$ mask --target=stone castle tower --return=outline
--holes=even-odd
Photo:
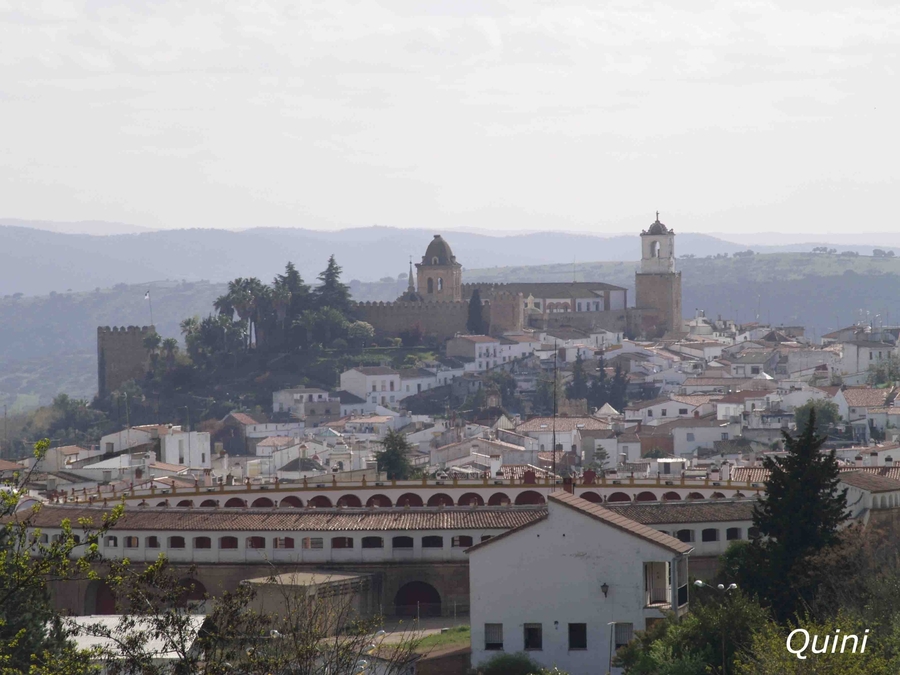
[[[462,301],[462,281],[461,272],[462,266],[457,261],[446,241],[439,235],[434,235],[433,239],[428,246],[421,262],[416,264],[418,293],[427,301]]]
[[[144,338],[156,331],[154,326],[105,327],[100,326],[98,330],[97,342],[98,348],[98,393],[101,398],[116,390],[129,380],[143,378],[150,366],[149,352],[143,344]]]
[[[682,292],[681,273],[675,270],[674,232],[661,223],[658,211],[656,219],[647,230],[641,233],[642,255],[640,269],[635,275],[636,307],[640,309],[651,309],[656,311],[655,334],[647,337],[657,337],[668,331],[680,331],[682,327]]]

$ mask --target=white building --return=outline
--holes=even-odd
[[[305,417],[305,404],[321,401],[327,401],[332,400],[331,395],[325,390],[314,388],[301,387],[297,388],[286,389],[273,392],[273,413],[289,413],[294,414],[301,418]]]
[[[547,516],[469,549],[472,665],[477,668],[497,653],[525,651],[544,668],[556,666],[572,675],[593,675],[610,670],[610,645],[617,649],[631,640],[635,630],[644,630],[674,607],[679,616],[688,610],[688,559],[693,546],[563,491],[549,495]]]
[[[841,343],[841,359],[839,367],[842,375],[849,376],[862,373],[867,374],[870,367],[888,361],[897,352],[894,344],[864,340]]]
[[[340,375],[340,388],[372,404],[379,404],[385,406],[391,406],[402,398],[400,372],[391,368],[380,366],[351,368]]]
[[[160,461],[165,463],[198,468],[211,468],[211,438],[210,433],[197,431],[185,432],[178,430],[160,436]]]

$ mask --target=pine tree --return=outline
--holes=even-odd
[[[318,277],[321,283],[314,291],[315,302],[317,309],[332,308],[344,314],[348,314],[350,303],[350,297],[349,288],[339,280],[342,270],[336,262],[334,255],[330,255],[326,269]]]
[[[571,399],[587,399],[589,394],[589,386],[584,365],[584,360],[579,352],[573,367],[573,377],[571,382],[568,387],[567,396]]]
[[[405,480],[411,477],[413,470],[408,454],[412,449],[404,434],[390,430],[382,441],[383,451],[376,453],[377,468],[378,472],[385,472],[388,480]]]
[[[627,390],[628,376],[623,370],[620,364],[617,364],[614,375],[609,385],[609,397],[608,401],[610,405],[620,412],[622,412],[627,404]]]
[[[804,432],[796,437],[783,432],[786,457],[765,457],[762,464],[769,472],[765,494],[754,509],[754,524],[762,538],[755,541],[748,551],[743,571],[751,590],[759,593],[760,597],[771,604],[775,616],[780,620],[789,620],[812,601],[817,583],[815,573],[805,561],[835,543],[839,529],[849,516],[845,489],[839,490],[839,468],[834,451],[825,454],[820,450],[827,437],[817,435],[814,409]]]
[[[472,335],[482,335],[486,334],[486,329],[483,318],[482,311],[482,303],[480,291],[477,287],[473,292],[469,302],[467,324],[466,323],[467,331]]]

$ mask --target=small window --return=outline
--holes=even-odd
[[[473,545],[473,540],[471,536],[466,536],[456,536],[452,538],[452,548],[467,548]]]
[[[258,536],[247,537],[246,544],[247,549],[265,549],[266,545],[264,537]]]
[[[154,536],[150,536],[145,539],[145,547],[151,549],[160,548],[160,543],[158,537]]]
[[[652,409],[648,409],[647,412],[647,416],[649,417],[653,417],[653,411]]]
[[[353,548],[354,540],[350,537],[333,537],[331,540],[331,549],[349,549]]]
[[[685,543],[689,543],[694,541],[694,531],[689,529],[683,529],[676,532],[676,538]]]
[[[524,626],[524,650],[542,650],[542,624],[538,623],[526,623]]]
[[[582,650],[587,649],[587,640],[586,623],[568,623],[569,645],[569,650]]]
[[[323,538],[317,537],[307,537],[302,539],[302,548],[309,550],[316,550],[324,548]]]
[[[688,413],[688,409],[686,408],[679,408],[679,415],[687,415]]]
[[[110,547],[118,547],[118,540],[116,536],[107,536],[105,539],[105,546]]]
[[[404,536],[398,536],[392,538],[392,548],[397,549],[412,549],[414,545],[412,537]]]
[[[211,549],[211,537],[196,537],[194,540],[194,549]]]
[[[726,540],[730,541],[737,540],[741,540],[742,536],[741,535],[741,528],[728,528],[726,531]]]
[[[220,549],[238,549],[238,538],[231,536],[220,537]]]
[[[715,542],[719,540],[719,533],[717,529],[713,528],[702,529],[701,538],[701,542]]]
[[[139,548],[139,538],[134,536],[128,536],[130,537],[125,537],[124,542],[125,548]]]
[[[503,651],[503,624],[497,623],[487,623],[485,626],[485,651]]]
[[[443,536],[427,536],[422,538],[422,548],[443,548]]]
[[[686,439],[688,442],[692,442],[695,440],[695,436],[693,432],[688,432],[686,435]]]
[[[185,541],[184,537],[178,536],[174,536],[169,538],[168,548],[173,549],[185,549]]]
[[[629,623],[615,623],[615,649],[617,650],[631,641],[633,637],[633,624]]]
[[[374,536],[362,537],[361,547],[365,549],[380,549],[384,547],[384,540],[382,537]]]
[[[294,549],[295,545],[294,543],[294,539],[289,537],[283,538],[273,538],[273,548],[278,549]]]
[[[662,417],[666,417],[667,415],[667,409],[663,408],[661,411],[661,415]]]
[[[729,435],[727,432],[723,432],[721,435],[721,440],[729,440]]]

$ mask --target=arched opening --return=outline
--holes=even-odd
[[[182,549],[186,548],[186,542],[184,537],[180,536],[171,536],[168,540],[168,549]]]
[[[719,492],[715,492],[709,497],[712,499],[725,499],[725,495],[723,493]]]
[[[432,278],[428,278],[427,283],[427,293],[429,294],[433,294],[434,292],[434,281]]]
[[[658,258],[660,255],[660,244],[657,240],[650,243],[650,256],[653,258]]]
[[[195,608],[206,600],[207,596],[207,591],[203,583],[196,579],[186,578],[178,582],[181,591],[176,602],[177,606],[184,607]]]
[[[231,536],[224,536],[219,539],[219,549],[238,549],[238,538]]]
[[[414,548],[414,542],[412,537],[406,536],[396,536],[392,538],[392,549],[406,549],[410,550]]]
[[[528,490],[520,493],[516,498],[515,505],[536,505],[545,503],[545,499],[539,492]]]
[[[95,580],[88,585],[85,600],[85,614],[90,615],[109,615],[116,614],[116,600],[115,595],[111,587],[105,581]]]
[[[452,537],[451,543],[453,548],[467,548],[473,546],[473,539],[471,536],[463,535]]]
[[[740,499],[746,498],[746,495],[740,492],[736,492],[733,498]]]
[[[256,499],[252,503],[252,507],[274,507],[274,502],[270,498],[266,497],[261,497]]]
[[[227,508],[242,508],[246,506],[246,502],[240,498],[234,497],[227,500],[224,505]]]
[[[687,495],[686,499],[689,500],[700,500],[704,498],[702,494],[696,492],[692,492]]]
[[[194,549],[211,549],[211,538],[207,536],[195,537],[193,545]]]
[[[479,495],[475,493],[466,493],[461,496],[458,503],[461,506],[483,506],[484,502],[483,498]]]
[[[394,600],[395,614],[399,616],[428,616],[432,617],[441,615],[441,598],[437,590],[431,585],[425,582],[413,581],[402,586],[398,591]]]
[[[164,508],[169,506],[168,500],[166,500],[159,502],[157,505],[157,507],[162,507]]]
[[[602,498],[598,494],[594,492],[589,491],[579,494],[578,496],[592,503],[602,503]]]
[[[323,495],[317,495],[308,501],[307,505],[310,507],[319,508],[328,508],[332,507],[332,503],[330,499]]]
[[[377,536],[368,536],[362,538],[361,547],[365,549],[372,549],[374,548],[379,549],[384,548],[384,538]]]
[[[392,503],[390,499],[386,495],[380,494],[371,496],[367,501],[366,504],[367,507],[391,507]]]
[[[200,507],[203,508],[213,508],[217,506],[217,501],[212,499],[208,499],[201,502]]]
[[[279,506],[282,507],[286,507],[301,508],[303,505],[302,501],[299,497],[291,495],[284,498],[280,501]]]
[[[654,493],[646,491],[640,493],[635,497],[635,501],[641,502],[658,501]]]
[[[449,495],[442,493],[437,493],[428,498],[427,506],[432,507],[445,506],[453,506],[454,504],[453,499]]]
[[[178,502],[177,507],[182,508],[188,508],[192,506],[192,501],[190,500],[180,500],[182,501]]]
[[[438,277],[437,282],[437,288],[438,292],[442,291],[443,289],[443,279],[440,277]]]
[[[607,497],[607,502],[630,502],[631,500],[630,496],[625,493],[621,492],[614,492]]]
[[[681,499],[680,495],[676,492],[671,491],[664,493],[663,498],[664,501],[680,501]]]
[[[502,506],[509,505],[511,502],[508,496],[504,493],[494,493],[489,497],[488,504],[490,506]]]
[[[414,506],[419,507],[423,506],[422,498],[418,494],[412,493],[405,493],[398,498],[397,503],[398,506]]]
[[[361,500],[355,495],[351,494],[347,494],[339,498],[337,502],[337,507],[361,507],[362,505]]]
[[[252,536],[246,538],[246,549],[266,549],[266,542],[265,537],[259,536]]]

